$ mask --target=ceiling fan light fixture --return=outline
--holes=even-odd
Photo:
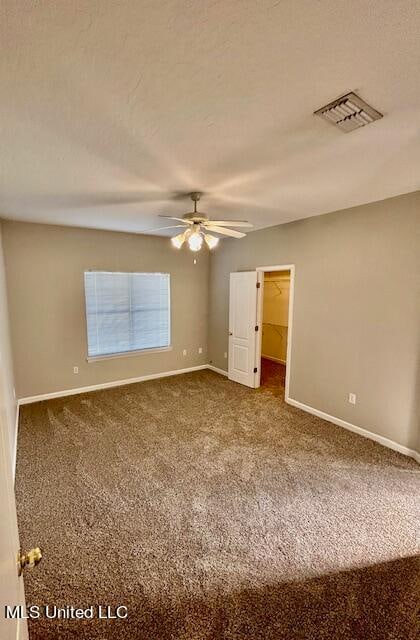
[[[202,246],[203,242],[203,238],[199,231],[195,231],[189,235],[188,240],[188,244],[191,251],[196,252],[200,250]]]
[[[214,248],[218,245],[219,241],[219,238],[209,234],[205,234],[204,237],[205,241],[207,245],[210,250]]]
[[[185,241],[185,232],[182,233],[172,238],[171,237],[171,242],[174,247],[178,249],[181,249]]]
[[[210,251],[219,244],[219,237],[206,233],[207,231],[216,233],[219,235],[239,239],[245,237],[246,233],[228,227],[239,227],[252,228],[252,224],[246,221],[240,220],[211,220],[207,214],[203,214],[197,211],[197,202],[200,200],[201,192],[194,192],[189,194],[194,204],[194,211],[186,214],[182,218],[173,216],[168,216],[164,215],[160,217],[176,221],[178,224],[150,230],[154,232],[169,229],[173,229],[185,226],[188,228],[183,232],[170,239],[175,248],[180,249],[187,242],[190,250],[194,252],[200,251],[204,241]]]

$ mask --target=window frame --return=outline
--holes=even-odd
[[[171,274],[168,272],[158,272],[152,271],[148,272],[128,271],[115,271],[95,269],[84,269],[83,274],[84,306],[86,338],[86,361],[89,363],[98,361],[118,358],[131,357],[146,354],[173,351],[172,338],[172,312],[171,299],[172,295],[171,286]],[[138,349],[119,352],[115,352],[107,354],[89,355],[88,325],[86,295],[86,282],[85,277],[87,273],[101,273],[126,275],[130,274],[147,275],[164,275],[168,277],[168,327],[169,343],[167,346],[153,347],[148,347],[144,349]]]

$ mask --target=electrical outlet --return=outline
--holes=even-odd
[[[356,403],[356,394],[354,393],[349,393],[348,400],[349,403],[355,405]]]
[[[228,354],[226,353],[228,352],[224,352],[224,358],[226,359]]]
[[[201,347],[199,347],[198,352],[200,354],[204,353],[203,352],[203,348]]]
[[[74,374],[78,374],[79,373],[79,369],[78,366],[74,366],[73,368],[73,372]]]
[[[187,355],[187,351],[185,348],[183,351],[183,356],[186,356]]]

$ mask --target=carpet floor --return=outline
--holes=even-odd
[[[282,370],[265,363],[262,389],[250,390],[208,370],[38,403],[21,407],[16,488],[22,547],[40,545],[45,557],[38,568],[25,574],[27,603],[53,607],[127,606],[128,619],[98,619],[95,608],[93,620],[38,619],[29,621],[31,640],[69,639],[110,640],[204,640],[275,639],[414,640],[419,638],[420,563],[419,558],[419,508],[420,468],[415,461],[288,405],[283,401]]]

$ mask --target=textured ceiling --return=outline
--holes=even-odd
[[[209,193],[200,207],[213,217],[248,219],[259,228],[388,197],[420,188],[420,6],[418,0],[333,1],[325,0],[224,0],[219,2],[207,0],[73,0],[69,2],[34,0],[2,0],[0,7],[0,136],[0,216],[7,218],[133,231],[162,226],[157,213],[180,215],[191,209],[178,193],[198,189]],[[386,116],[370,126],[345,134],[311,114],[315,109],[353,89]]]

